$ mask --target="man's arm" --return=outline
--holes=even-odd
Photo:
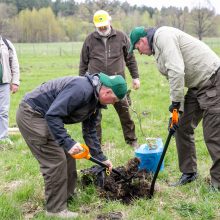
[[[95,113],[82,123],[83,137],[87,146],[90,148],[90,152],[92,156],[102,161],[106,161],[107,159],[105,155],[103,153],[97,136],[96,127],[96,123],[99,112],[98,108]]]
[[[19,87],[20,81],[20,72],[18,59],[17,57],[16,50],[13,44],[8,40],[6,41],[8,42],[11,49],[9,51],[9,63],[11,71],[12,76],[11,85],[11,89],[12,93],[18,92],[17,91]]]
[[[80,56],[80,60],[79,73],[80,76],[84,76],[88,69],[89,59],[89,49],[87,45],[87,41],[88,39],[87,37],[85,41],[84,41]]]
[[[73,87],[74,86],[65,89],[58,95],[50,107],[45,115],[45,118],[47,121],[49,129],[53,135],[55,139],[59,144],[61,146],[67,150],[68,152],[77,142],[73,139],[71,138],[64,126],[64,124],[63,119],[67,117],[76,109],[80,108],[80,106],[84,104],[84,94],[80,85],[76,85]]]
[[[125,34],[124,39],[124,45],[123,49],[124,59],[127,67],[130,73],[132,78],[135,79],[139,78],[138,68],[137,63],[135,58],[134,53],[128,53],[130,46],[130,42],[127,36]]]
[[[171,101],[178,102],[183,102],[184,100],[184,81],[185,73],[184,71],[185,67],[181,51],[178,45],[179,45],[177,37],[174,35],[169,34],[165,33],[167,34],[162,35],[157,38],[157,47],[161,49],[161,54],[160,54],[162,62],[163,62],[166,69],[168,79],[170,86],[170,95]]]

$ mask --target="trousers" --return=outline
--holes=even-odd
[[[22,101],[17,111],[16,118],[17,124],[22,135],[33,155],[37,160],[40,166],[40,170],[44,179],[45,189],[46,209],[50,212],[58,212],[63,210],[67,208],[67,200],[73,196],[76,184],[77,177],[76,164],[75,160],[61,147],[57,143],[52,136],[48,128],[46,120],[41,116],[41,114],[32,109],[28,104]]]
[[[214,186],[220,187],[220,70],[218,70],[209,80],[206,85],[199,89],[195,88],[189,89],[188,90],[185,96],[184,111],[180,118],[179,123],[179,128],[178,128],[175,136],[178,155],[179,165],[180,171],[183,173],[188,173],[197,172],[197,161],[195,144],[194,131],[198,124],[203,119],[202,125],[203,129],[204,140],[213,163],[210,169],[211,181]]]
[[[9,117],[10,99],[10,84],[0,84],[0,140],[8,137],[8,131],[9,121]]]
[[[118,102],[113,105],[119,117],[122,128],[125,141],[127,144],[131,144],[133,141],[137,141],[137,138],[135,132],[135,125],[133,121],[129,112],[129,106],[130,98],[128,97]],[[101,122],[102,118],[101,109],[100,111],[96,125],[97,135],[100,142],[101,144],[102,137],[102,133]]]

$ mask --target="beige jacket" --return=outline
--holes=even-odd
[[[9,45],[11,49],[8,50],[8,48],[2,39],[1,35],[0,38],[0,44],[1,62],[3,70],[3,75],[2,82],[5,83],[10,83],[18,85],[20,84],[20,77],[19,64],[15,48],[12,43],[8,40],[7,40]]]
[[[216,71],[220,66],[220,59],[206,44],[191,36],[175,28],[164,26],[157,29],[154,36],[153,44],[154,54],[157,64],[157,66],[160,72],[167,77],[170,85],[170,95],[171,101],[182,102],[184,101],[184,87],[191,88],[201,88],[209,79]]]

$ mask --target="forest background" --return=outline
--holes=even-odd
[[[206,2],[205,6],[199,3],[190,10],[188,7],[183,8],[171,7],[163,7],[159,10],[155,8],[144,6],[130,5],[127,1],[111,0],[86,0],[80,3],[73,0],[0,0],[0,34],[14,42],[21,43],[60,42],[83,41],[88,34],[94,30],[94,26],[92,22],[93,15],[96,10],[102,9],[108,11],[112,17],[112,24],[114,28],[122,30],[128,34],[133,27],[142,25],[146,27],[167,25],[176,27],[200,39],[204,37],[220,37],[220,15],[215,13],[215,9],[208,0]]]

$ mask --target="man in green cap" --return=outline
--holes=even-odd
[[[169,82],[170,90],[171,104],[168,110],[178,109],[180,114],[179,127],[176,132],[175,136],[179,162],[179,167],[182,175],[178,182],[172,186],[182,185],[194,181],[197,177],[197,165],[194,135],[194,130],[203,118],[203,127],[204,139],[213,162],[210,172],[211,178],[211,186],[220,189],[220,126],[220,59],[206,44],[199,40],[182,31],[172,27],[163,26],[158,28],[151,28],[147,29],[143,27],[136,27],[131,31],[130,36],[131,45],[130,49],[130,53],[136,48],[140,54],[151,55],[155,57],[158,69],[162,75],[166,76]],[[184,94],[184,87],[189,88],[185,96]]]
[[[97,137],[96,128],[96,121],[99,110],[103,105],[114,104],[125,97],[127,90],[127,85],[123,77],[118,75],[110,77],[102,73],[92,75],[86,74],[85,77],[65,77],[57,79],[44,83],[30,93],[26,94],[21,103],[17,112],[16,120],[21,133],[35,158],[38,160],[45,184],[46,209],[47,209],[46,215],[65,218],[76,217],[77,213],[71,212],[67,210],[67,200],[73,196],[76,183],[77,174],[75,160],[70,155],[80,153],[82,148],[78,142],[71,138],[63,124],[73,124],[83,122],[83,137],[87,146],[90,148],[90,152],[92,156],[105,163],[111,171],[112,165],[111,161],[106,158],[102,151]]]

